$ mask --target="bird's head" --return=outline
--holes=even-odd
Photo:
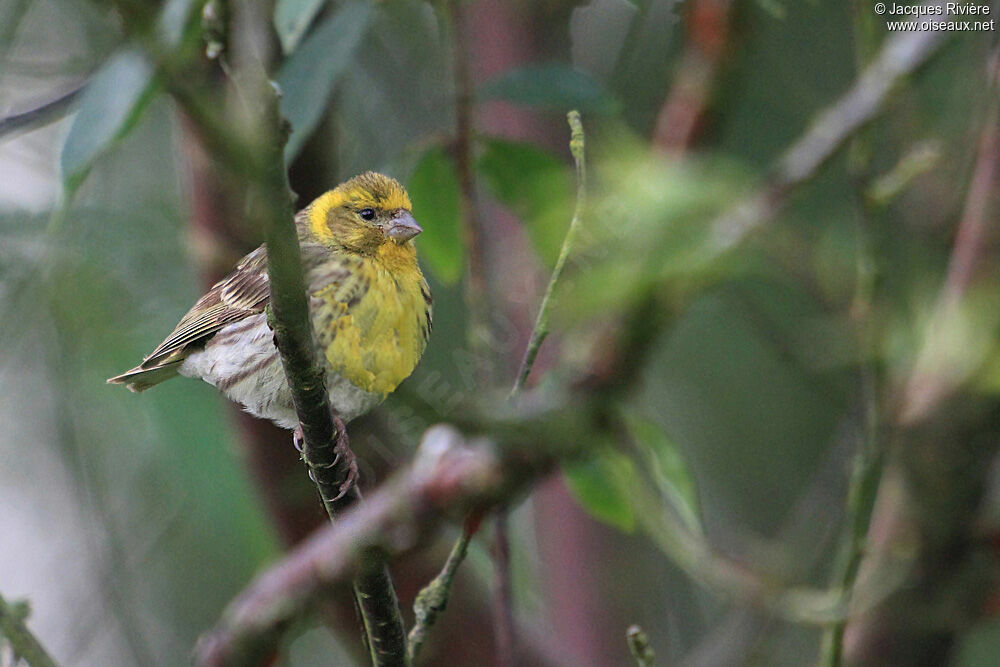
[[[412,215],[410,199],[402,185],[392,178],[373,172],[366,172],[347,181],[316,199],[307,210],[308,231],[322,244],[364,254],[375,254],[387,247],[412,246],[411,239],[422,231]]]

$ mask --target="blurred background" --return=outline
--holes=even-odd
[[[995,665],[1000,649],[994,544],[1000,509],[995,480],[1000,363],[996,250],[997,106],[995,29],[948,34],[916,72],[901,79],[876,116],[799,186],[778,192],[764,223],[727,252],[711,254],[711,220],[776,178],[773,165],[894,37],[867,2],[801,3],[778,0],[446,0],[279,0],[275,3],[211,3],[177,0],[160,3],[0,0],[0,454],[0,595],[31,601],[29,625],[62,665],[178,665],[249,579],[325,520],[288,434],[240,414],[204,383],[179,378],[138,396],[104,383],[149,353],[204,290],[261,240],[245,223],[241,185],[206,150],[128,30],[130,9],[157,12],[152,34],[181,53],[218,48],[238,61],[243,43],[265,44],[293,131],[286,153],[300,206],[357,172],[377,169],[406,183],[424,231],[416,243],[435,298],[435,329],[419,369],[387,403],[350,427],[366,490],[410,459],[424,429],[476,396],[503,396],[512,382],[573,209],[575,182],[565,113],[579,108],[587,133],[590,191],[581,234],[558,289],[551,328],[529,384],[557,388],[583,375],[628,376],[621,402],[635,441],[548,479],[510,513],[510,555],[520,664],[629,665],[626,627],[641,624],[662,665],[808,665],[820,661],[824,630],[698,583],[658,546],[644,508],[629,493],[638,470],[652,470],[659,498],[727,558],[774,586],[834,587],[853,580],[849,554],[886,556],[901,581],[888,583],[862,561],[862,588],[872,592],[847,635],[847,660],[865,664]],[[491,621],[493,532],[486,525],[459,577],[456,596],[432,633],[423,664],[496,665]],[[352,608],[338,603],[288,634],[281,665],[363,664]],[[408,623],[413,596],[442,563],[457,527],[419,554],[392,565]],[[640,368],[622,368],[614,346],[620,323],[652,302],[655,331]],[[237,105],[219,59],[194,58],[220,102]],[[897,624],[882,622],[894,603],[915,611]],[[479,253],[465,246],[469,224],[479,231]]]

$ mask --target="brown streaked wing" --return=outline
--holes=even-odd
[[[269,298],[269,289],[266,268],[266,250],[261,246],[243,258],[231,274],[213,286],[191,309],[181,320],[175,329],[141,364],[140,368],[149,368],[165,361],[191,344],[207,339],[228,325],[264,311]]]

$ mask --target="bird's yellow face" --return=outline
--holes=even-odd
[[[396,180],[377,173],[368,172],[355,177],[316,199],[309,208],[308,216],[310,231],[320,243],[365,255],[394,254],[395,249],[412,251],[411,239],[422,231],[412,215],[410,200],[405,190]]]

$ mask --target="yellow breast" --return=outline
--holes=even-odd
[[[353,258],[350,279],[329,286],[313,294],[314,300],[313,312],[318,341],[332,370],[365,391],[385,395],[393,391],[415,368],[425,348],[431,325],[431,300],[427,285],[416,263],[413,247],[400,247],[390,243],[374,257]]]

